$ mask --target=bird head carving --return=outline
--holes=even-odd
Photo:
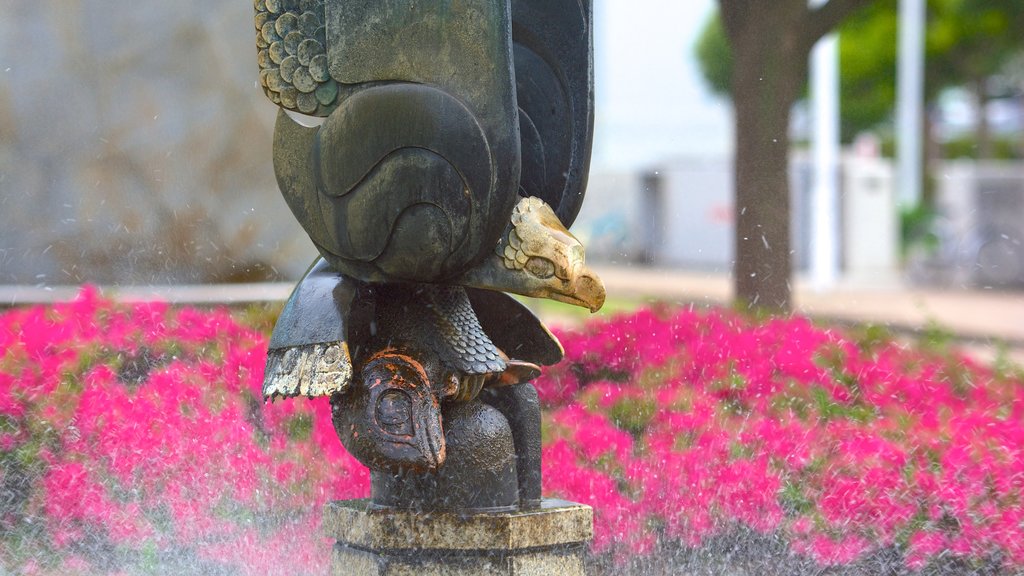
[[[585,254],[583,246],[564,226],[549,206],[538,198],[528,197],[520,200],[513,210],[510,221],[493,253],[477,266],[465,273],[457,282],[467,286],[510,292],[526,296],[546,298],[588,308],[592,313],[601,308],[605,299],[605,288],[599,277],[585,265]]]
[[[438,391],[433,388],[424,366],[411,357],[395,350],[384,350],[369,360],[362,370],[362,385],[356,385],[350,395],[331,398],[334,405],[334,425],[343,444],[359,461],[372,468],[422,471],[435,470],[445,462],[446,446],[441,419],[441,409]]]

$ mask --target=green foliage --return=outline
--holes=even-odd
[[[249,327],[262,333],[271,334],[283,307],[283,303],[279,302],[269,302],[267,303],[258,303],[250,304],[242,308],[235,314],[235,318],[243,325]]]
[[[809,514],[813,513],[815,508],[813,500],[805,494],[804,489],[800,483],[787,479],[778,495],[778,499],[781,506],[789,515],[794,516]]]
[[[877,417],[876,411],[873,407],[860,404],[848,404],[835,401],[831,393],[823,388],[815,386],[810,388],[810,392],[817,418],[824,422],[835,420],[845,420],[865,424],[869,423]]]
[[[877,0],[864,10],[854,15],[842,24],[839,31],[841,122],[842,140],[849,141],[860,132],[874,128],[891,116],[896,96],[895,72],[896,68],[897,20],[897,0]]]
[[[940,354],[947,353],[954,339],[954,334],[944,327],[933,321],[929,321],[922,332],[920,340],[920,345],[922,349]]]
[[[1024,34],[1015,31],[1024,30],[1024,3],[1017,0],[929,0],[927,4],[925,98],[931,103],[944,88],[963,86],[999,73],[1014,57],[1024,51]],[[869,6],[846,19],[839,28],[841,123],[843,141],[850,141],[859,132],[875,128],[891,119],[896,95],[898,0],[875,0]],[[718,12],[707,21],[694,49],[703,75],[712,91],[725,95],[730,94],[733,59]],[[1000,143],[995,157],[1012,157],[1008,146]],[[974,157],[971,153],[954,148],[955,157]]]
[[[312,434],[314,423],[311,415],[304,413],[299,413],[288,419],[285,423],[286,433],[289,439],[296,441],[308,441]]]
[[[997,378],[1001,378],[1007,380],[1016,379],[1024,381],[1024,366],[1015,363],[1010,354],[1009,347],[1006,342],[996,342],[996,356],[993,362],[993,371]]]
[[[640,437],[646,430],[648,426],[657,413],[659,407],[654,399],[641,397],[630,402],[622,402],[614,404],[608,410],[609,416],[615,425],[630,433],[635,437]]]
[[[930,251],[937,249],[940,241],[931,227],[937,215],[933,209],[925,204],[920,204],[912,208],[904,209],[900,213],[901,245],[905,249],[913,245],[923,246]]]
[[[1007,0],[928,0],[925,44],[925,100],[932,103],[941,91],[948,88],[974,84],[1000,72],[1014,56],[1024,50],[1024,36],[1014,32],[1024,26],[1024,3]],[[877,0],[868,10],[848,20],[842,27],[840,40],[843,111],[842,123],[844,138],[852,137],[859,131],[872,128],[888,119],[895,104],[898,24],[896,0]],[[955,152],[955,157],[976,156],[976,148],[971,153]],[[1006,154],[1006,147],[1001,147],[999,153]]]
[[[949,159],[979,159],[979,145],[974,135],[962,135],[945,142],[942,147],[943,151],[943,157]],[[993,137],[991,143],[991,154],[989,159],[1000,160],[1021,160],[1021,154],[1024,150],[1018,150],[1018,143],[1013,138],[1003,137]]]
[[[896,0],[877,0],[864,10],[855,13],[840,26],[841,114],[842,140],[848,141],[859,132],[873,127],[889,117],[895,100],[894,72],[896,65]],[[719,14],[716,10],[707,20],[695,46],[695,53],[705,80],[712,92],[729,97],[731,91],[731,79],[735,62]]]
[[[998,73],[1014,54],[1024,48],[1024,41],[1018,31],[1024,23],[1024,3],[1013,0],[931,0],[928,5],[930,13],[927,42],[930,54],[937,56],[928,67],[928,72],[937,76],[935,80],[940,87],[963,85]]]
[[[889,344],[893,341],[893,336],[889,328],[880,324],[868,324],[851,329],[851,334],[859,349],[863,353],[869,354]]]
[[[937,144],[939,151],[939,156],[944,159],[967,159],[974,160],[983,159],[976,134],[962,134]],[[992,134],[990,144],[990,154],[987,160],[1017,160],[1024,159],[1024,142],[1019,135],[1002,136]],[[881,156],[887,158],[894,158],[896,154],[896,142],[893,134],[885,134],[881,140]]]
[[[719,12],[715,11],[706,21],[695,47],[695,51],[701,70],[710,89],[717,94],[727,96],[731,93],[732,85],[732,72],[735,65],[732,51],[727,38]]]

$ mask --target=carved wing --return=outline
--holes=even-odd
[[[495,246],[516,202],[520,176],[519,127],[513,80],[511,15],[508,0],[465,0],[458,2],[351,0],[325,3],[321,0],[255,0],[261,82],[269,98],[284,108],[329,118],[320,129],[304,129],[280,114],[275,135],[275,169],[282,192],[299,221],[334,269],[365,281],[447,282],[482,260]]]
[[[565,227],[569,228],[575,219],[583,201],[590,161],[593,127],[592,0],[512,0],[514,55],[522,150],[521,195],[539,197],[552,207]]]
[[[324,0],[254,0],[255,15],[257,58],[260,69],[259,81],[266,95],[272,102],[285,108],[310,115],[327,116],[338,104],[339,84],[330,77],[328,69]]]
[[[329,268],[324,260],[319,259],[309,270],[288,299],[277,321],[270,340],[263,387],[263,398],[306,396],[327,396],[344,391],[350,386],[352,375],[352,363],[348,346],[347,330],[353,304],[359,289],[358,283],[343,277]]]
[[[543,365],[551,365],[560,361],[565,353],[557,339],[530,310],[507,294],[490,290],[467,288],[466,292],[481,325],[496,346],[502,350],[511,358]]]

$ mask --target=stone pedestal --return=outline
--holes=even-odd
[[[368,500],[337,501],[326,504],[324,518],[324,529],[336,542],[331,574],[350,576],[479,576],[483,575],[522,576],[583,576],[585,555],[593,535],[593,515],[590,506],[546,498],[539,509],[518,511],[481,513],[421,512],[376,507]]]

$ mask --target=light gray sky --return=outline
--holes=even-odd
[[[714,0],[595,0],[595,63],[596,117],[593,169],[642,169],[669,158],[685,156],[709,157],[729,154],[732,146],[731,104],[711,94],[701,78],[693,47],[704,22],[714,8]]]

